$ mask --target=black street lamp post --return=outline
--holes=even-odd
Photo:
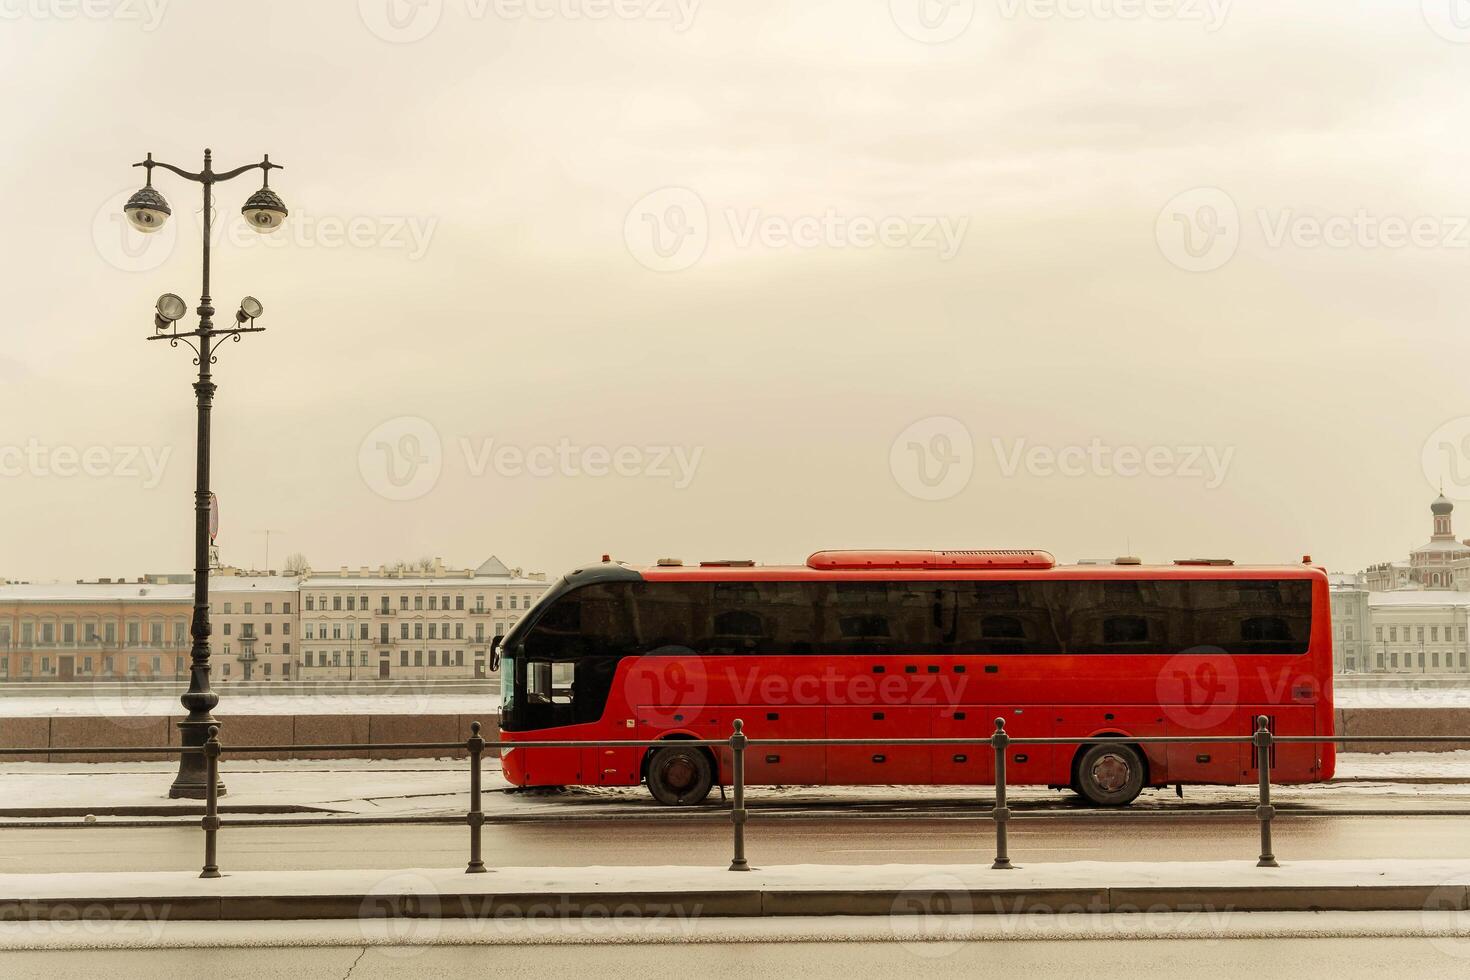
[[[233,325],[216,329],[210,290],[210,265],[213,186],[254,169],[263,170],[263,186],[249,198],[241,211],[252,228],[266,234],[278,228],[289,212],[268,185],[270,170],[281,168],[266,156],[261,161],[220,173],[212,170],[210,149],[205,150],[202,171],[195,173],[153,159],[151,153],[138,166],[146,168],[146,184],[129,199],[124,210],[129,221],[139,232],[150,233],[159,230],[172,212],[163,196],[152,185],[152,171],[157,166],[203,186],[202,290],[197,329],[180,332],[178,322],[188,310],[183,299],[172,293],[164,294],[156,304],[155,331],[147,340],[169,339],[171,348],[183,343],[194,349],[199,378],[193,383],[197,404],[197,475],[194,505],[195,515],[195,581],[189,687],[180,700],[188,716],[178,724],[182,746],[202,747],[218,722],[211,713],[220,700],[210,687],[209,544],[211,539],[210,446],[210,415],[215,388],[210,371],[217,358],[212,346],[217,339],[227,337],[238,343],[242,334],[264,330],[254,324],[262,309],[260,302],[249,295],[242,300]],[[181,753],[179,772],[170,789],[170,798],[205,799],[208,788],[207,760],[202,752]],[[222,780],[215,780],[218,794],[226,793]]]

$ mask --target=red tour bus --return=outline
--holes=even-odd
[[[987,784],[993,781],[993,753],[987,742],[1000,716],[1013,737],[1248,735],[1262,714],[1277,735],[1333,735],[1332,658],[1327,576],[1315,565],[1241,567],[1221,560],[1059,566],[1041,551],[838,551],[813,554],[805,566],[757,566],[753,562],[661,563],[642,570],[607,561],[562,576],[502,641],[502,732],[505,776],[517,786],[646,784],[663,804],[699,804],[715,785],[730,783],[729,753],[680,744],[682,740],[727,738],[737,717],[752,738],[975,738],[975,746],[757,746],[746,752],[747,783],[784,785]],[[1098,806],[1128,805],[1144,787],[1253,783],[1258,779],[1253,745],[1202,743],[1012,746],[1007,782],[1071,789]],[[1282,782],[1321,782],[1334,774],[1334,746],[1300,743],[1273,746],[1272,779]],[[534,748],[538,740],[667,740],[657,748]]]

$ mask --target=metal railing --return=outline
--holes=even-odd
[[[987,739],[965,738],[790,738],[756,739],[745,736],[743,720],[734,720],[732,734],[724,739],[572,740],[489,742],[481,736],[481,722],[471,722],[471,736],[464,741],[373,744],[372,749],[398,751],[465,750],[469,760],[469,805],[463,820],[470,832],[467,873],[485,873],[482,832],[487,819],[482,806],[482,762],[485,749],[590,748],[718,748],[730,751],[732,858],[729,871],[751,871],[746,854],[746,753],[753,748],[777,746],[802,747],[913,747],[990,745],[994,754],[994,803],[989,814],[994,828],[994,870],[1012,870],[1007,827],[1014,815],[1007,804],[1007,753],[1012,747],[1034,746],[1119,744],[1129,746],[1180,744],[1251,744],[1258,767],[1257,803],[1252,812],[1260,828],[1257,867],[1279,867],[1273,848],[1272,823],[1278,813],[1271,802],[1271,771],[1274,746],[1283,744],[1410,743],[1456,743],[1470,745],[1470,736],[1430,735],[1366,736],[1279,736],[1270,730],[1268,717],[1260,715],[1253,734],[1240,736],[1176,736],[1010,737],[1003,718],[996,718],[994,733]],[[206,756],[207,786],[203,820],[205,858],[200,878],[219,878],[217,839],[224,822],[218,809],[219,759],[227,752],[254,754],[297,751],[328,752],[361,750],[362,744],[298,744],[225,746],[218,738],[219,726],[213,726],[203,747],[59,747],[0,748],[0,757],[31,755],[175,755],[200,752]],[[341,825],[347,818],[328,817],[291,819],[293,826]],[[458,822],[459,818],[399,817],[394,822],[431,823]],[[37,822],[32,829],[55,828],[55,823]],[[1122,815],[1129,811],[1120,809],[1108,811]]]

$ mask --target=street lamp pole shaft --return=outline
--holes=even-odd
[[[211,372],[211,337],[213,309],[210,294],[210,259],[212,212],[212,186],[211,153],[206,148],[203,172],[203,227],[202,288],[200,304],[199,369],[198,379],[194,384],[197,407],[196,480],[195,501],[195,563],[194,606],[191,624],[190,684],[180,701],[189,714],[178,725],[182,746],[204,746],[211,728],[219,724],[212,714],[220,699],[210,685],[209,549],[210,501],[210,429],[212,401],[216,389]],[[209,773],[204,755],[186,752],[180,756],[180,770],[170,789],[170,798],[202,799],[208,794]],[[225,794],[223,782],[216,779],[216,793]]]

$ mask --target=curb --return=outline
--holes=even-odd
[[[401,892],[292,895],[245,894],[218,896],[88,897],[0,899],[0,922],[97,920],[198,921],[246,921],[312,919],[527,919],[711,917],[852,916],[892,916],[966,913],[980,915],[1176,912],[1464,911],[1470,908],[1470,885],[1387,885],[1353,886],[1174,887],[959,889],[939,891],[891,888],[817,890],[779,887],[721,890],[573,891],[519,892],[451,891],[431,896]]]

